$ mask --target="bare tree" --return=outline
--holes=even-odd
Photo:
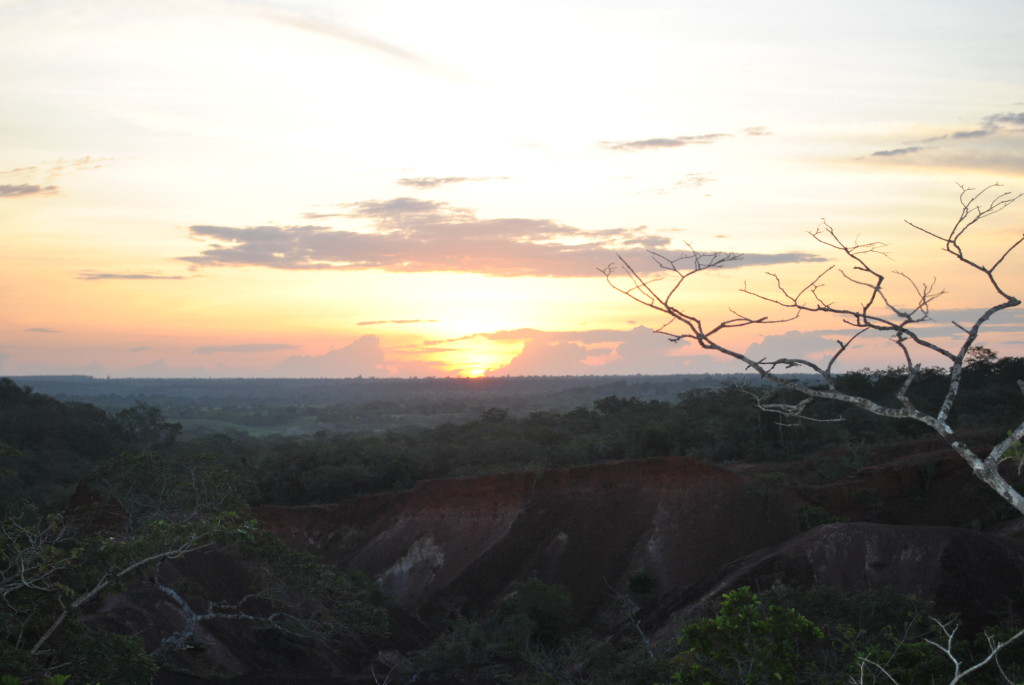
[[[931,230],[908,221],[906,225],[937,241],[943,253],[975,272],[990,292],[989,301],[971,323],[952,322],[960,338],[954,345],[942,345],[928,330],[934,301],[945,293],[933,281],[918,283],[899,270],[893,273],[909,286],[910,303],[899,304],[900,295],[875,263],[887,256],[884,243],[845,240],[825,220],[809,235],[822,245],[839,253],[841,265],[831,264],[799,288],[786,285],[778,275],[768,272],[774,286],[766,293],[743,287],[740,291],[777,310],[777,316],[749,316],[732,309],[721,319],[711,320],[692,313],[683,300],[686,288],[704,272],[730,265],[742,258],[738,253],[697,251],[692,248],[675,258],[651,251],[657,269],[654,276],[619,257],[621,270],[612,264],[602,270],[612,287],[641,304],[669,317],[658,331],[674,341],[689,340],[704,348],[739,360],[763,378],[803,395],[799,402],[778,402],[761,408],[792,418],[801,418],[814,399],[836,400],[881,416],[915,420],[935,430],[967,463],[975,475],[1023,514],[1024,498],[999,471],[1000,462],[1019,453],[1018,443],[1024,435],[1024,420],[985,454],[977,453],[948,423],[960,389],[964,368],[984,326],[999,312],[1020,305],[1022,300],[1006,291],[996,273],[1024,240],[1023,234],[986,264],[965,245],[966,236],[982,221],[1006,209],[1024,194],[1005,192],[995,185],[979,189],[960,186],[960,213],[948,231]],[[755,358],[722,340],[729,331],[794,321],[802,315],[833,316],[849,331],[824,363],[805,358]],[[861,336],[871,332],[885,334],[898,351],[903,382],[896,394],[897,406],[886,406],[868,398],[843,392],[837,384],[836,366]],[[922,370],[921,358],[938,356],[947,366],[948,382],[939,408],[929,412],[917,407],[907,394]],[[827,284],[836,279],[845,285],[844,292],[859,293],[856,304],[843,304],[831,299]],[[795,372],[812,373],[818,378],[813,386],[786,376]],[[1024,393],[1024,380],[1017,383]]]
[[[956,685],[967,681],[967,677],[993,663],[999,674],[999,682],[1009,685],[1015,685],[1018,681],[1008,674],[998,659],[1002,650],[1024,636],[1024,630],[1017,631],[1004,640],[1000,640],[995,636],[987,632],[983,633],[986,651],[975,659],[972,665],[956,652],[955,638],[959,625],[953,620],[942,621],[932,618],[939,641],[924,638],[923,642],[934,648],[947,657],[953,670],[948,685]],[[879,682],[901,685],[889,670],[889,663],[881,663],[867,656],[859,656],[856,660],[856,673],[850,677],[848,682],[852,685],[865,685]],[[890,661],[907,642],[905,637],[890,654]]]

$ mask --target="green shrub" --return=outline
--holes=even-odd
[[[697,685],[756,685],[771,683],[796,685],[805,681],[802,676],[807,664],[805,657],[814,642],[824,637],[822,631],[808,619],[794,610],[764,603],[746,586],[723,595],[718,615],[684,626],[678,642],[681,651],[670,661],[675,669],[670,682]]]

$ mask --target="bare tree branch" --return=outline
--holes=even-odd
[[[759,403],[762,408],[790,419],[806,418],[806,410],[814,400],[832,400],[854,406],[880,416],[914,420],[936,431],[967,463],[975,475],[1023,514],[1024,498],[1000,473],[998,466],[1009,450],[1024,437],[1024,421],[985,455],[974,452],[948,424],[960,389],[967,352],[976,346],[983,327],[999,312],[1021,305],[1021,300],[1004,289],[995,272],[1024,241],[1023,235],[1001,252],[991,266],[984,266],[964,244],[970,230],[983,220],[1006,209],[1023,195],[1000,191],[993,185],[978,190],[960,185],[960,212],[949,231],[941,232],[907,222],[914,229],[941,242],[942,250],[983,277],[994,299],[970,325],[952,322],[962,334],[958,343],[950,346],[929,337],[933,303],[945,293],[934,280],[917,281],[899,270],[892,272],[907,284],[913,296],[909,304],[899,304],[884,272],[874,264],[879,258],[892,259],[879,242],[843,239],[824,219],[809,235],[824,247],[839,252],[847,267],[829,266],[801,286],[789,288],[776,273],[767,273],[774,285],[771,293],[760,292],[745,285],[739,291],[782,311],[782,316],[750,316],[729,308],[729,316],[715,321],[691,313],[681,301],[688,294],[684,287],[705,271],[730,266],[742,256],[726,252],[699,252],[687,243],[688,251],[674,258],[651,252],[658,273],[648,276],[620,257],[621,276],[616,264],[601,269],[611,287],[645,306],[669,317],[656,331],[674,340],[691,340],[700,347],[736,359],[763,378],[805,396],[796,403]],[[720,339],[720,334],[735,329],[791,322],[804,315],[837,317],[851,334],[837,341],[838,348],[824,365],[807,358],[756,358]],[[896,394],[897,408],[839,390],[834,375],[835,367],[863,333],[884,333],[899,352],[904,381]],[[939,409],[929,414],[914,405],[909,391],[921,372],[920,353],[936,354],[948,364],[948,381]],[[837,278],[860,296],[853,304],[843,304],[827,295],[827,281]],[[781,372],[794,369],[809,371],[818,377],[822,385],[808,385],[788,378]]]

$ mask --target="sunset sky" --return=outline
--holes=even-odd
[[[402,376],[680,373],[732,370],[737,367],[651,332],[664,320],[611,289],[598,270],[622,256],[645,268],[648,248],[675,255],[687,247],[744,253],[738,267],[700,274],[679,300],[708,318],[733,309],[754,315],[764,307],[739,288],[768,288],[767,270],[797,284],[827,266],[832,257],[807,235],[824,217],[844,237],[887,242],[892,259],[878,265],[949,290],[933,307],[934,335],[947,336],[979,306],[992,303],[991,291],[903,221],[945,231],[959,212],[957,183],[1024,191],[1024,4],[1018,0],[755,1],[681,0],[408,1],[404,0],[0,0],[0,375],[83,373],[99,376]],[[802,320],[771,329],[741,331],[730,342],[754,354],[828,355],[841,331],[841,321]],[[989,262],[1024,231],[1024,200],[980,227],[968,245],[979,260]],[[1024,355],[1024,315],[1014,311],[999,316],[982,342],[1003,354]],[[885,365],[882,340],[868,340],[851,354],[850,366]],[[1003,265],[1005,286],[1024,298],[1024,251]]]

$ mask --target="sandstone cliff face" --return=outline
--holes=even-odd
[[[642,574],[653,582],[655,594],[694,582],[731,560],[797,535],[797,496],[687,457],[606,464],[540,473],[518,473],[451,481],[423,482],[410,492],[369,497],[329,506],[260,509],[260,515],[274,531],[296,544],[308,545],[332,562],[362,571],[379,580],[383,590],[403,609],[426,617],[456,603],[469,614],[500,598],[512,582],[532,576],[570,588],[581,620],[613,619],[619,614],[616,593],[628,593],[629,578]]]
[[[939,440],[921,440],[896,446],[875,464],[837,481],[824,486],[799,488],[800,496],[810,504],[821,506],[837,518],[855,521],[872,521],[900,524],[942,525],[978,529],[988,529],[1002,522],[1020,517],[1012,508],[972,474],[967,463]],[[1012,481],[1019,478],[1009,467],[1004,473]]]
[[[885,461],[826,486],[796,486],[804,465],[743,465],[741,473],[685,458],[612,463],[538,473],[514,473],[467,479],[423,482],[410,491],[358,498],[333,505],[261,508],[258,515],[283,538],[340,566],[363,571],[377,580],[396,605],[391,646],[404,654],[423,646],[433,636],[412,614],[437,627],[445,614],[455,608],[470,616],[499,602],[514,581],[534,577],[569,588],[581,620],[594,629],[608,629],[621,622],[623,598],[637,605],[649,634],[671,641],[680,622],[703,614],[720,594],[743,584],[762,592],[779,583],[792,587],[832,586],[844,592],[884,588],[934,601],[940,612],[959,611],[970,629],[1024,613],[1024,543],[962,528],[963,524],[982,527],[1006,518],[1006,506],[974,478],[957,457],[931,443],[905,447]],[[245,673],[240,682],[296,682],[333,668],[331,656],[289,648],[236,623],[213,622],[200,635],[206,659],[224,673]],[[111,596],[86,620],[105,621],[141,632],[153,642],[179,624],[183,617],[144,586],[130,596]],[[172,570],[193,582],[227,584],[210,590],[229,598],[246,584],[244,568],[218,553],[175,562]],[[822,525],[801,533],[799,514],[809,506],[851,522]],[[630,580],[642,576],[652,588],[649,594],[630,593]],[[183,670],[193,670],[190,654],[178,654],[175,661]],[[202,682],[181,678],[166,683]]]
[[[650,624],[659,627],[658,637],[669,637],[677,625],[705,613],[707,606],[723,593],[741,586],[750,586],[759,592],[777,585],[799,588],[832,587],[846,594],[883,589],[933,602],[938,615],[957,613],[967,633],[1021,616],[1024,609],[1024,542],[964,529],[935,526],[900,526],[865,523],[837,523],[817,527],[775,547],[759,551],[728,566],[693,587],[681,588],[664,599],[646,616]]]
[[[681,616],[692,615],[722,592],[743,584],[764,589],[777,582],[796,586],[829,585],[848,592],[883,587],[935,600],[941,610],[964,612],[979,622],[1019,609],[1011,598],[1024,584],[1024,567],[1014,541],[974,533],[964,528],[985,528],[1016,517],[1000,499],[974,478],[962,460],[933,440],[896,446],[884,461],[826,486],[778,485],[789,480],[765,476],[772,470],[745,466],[738,472],[685,458],[610,463],[539,473],[517,473],[458,480],[422,482],[412,491],[367,497],[328,506],[261,508],[260,515],[277,534],[338,564],[370,574],[400,608],[429,620],[455,605],[469,615],[500,600],[514,581],[530,577],[567,586],[574,598],[581,621],[609,626],[621,618],[621,599],[629,595],[629,579],[643,576],[654,583],[651,596],[630,598],[644,609],[652,627],[674,625]],[[841,520],[902,525],[836,524],[801,533],[799,518],[810,507]]]

